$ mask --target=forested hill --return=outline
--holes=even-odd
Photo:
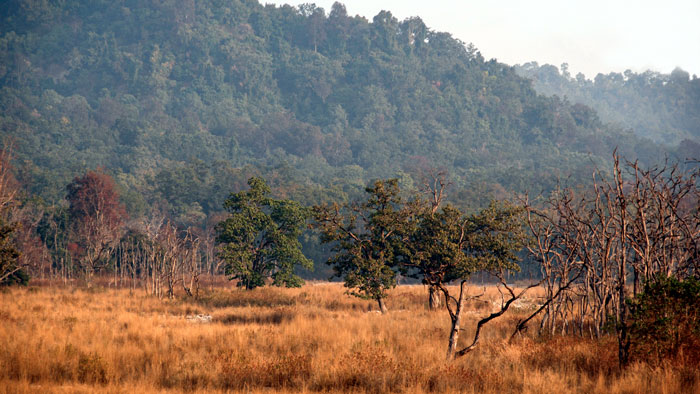
[[[565,97],[572,102],[585,104],[595,109],[604,121],[613,122],[625,128],[633,130],[636,134],[670,146],[680,145],[681,154],[697,157],[700,153],[700,78],[678,68],[669,74],[648,71],[641,73],[635,73],[629,70],[621,73],[598,74],[592,81],[580,73],[574,77],[569,73],[567,64],[563,64],[561,70],[555,66],[546,64],[541,66],[535,62],[514,66],[519,75],[533,79],[535,89],[544,95]]]
[[[309,202],[332,198],[342,200],[357,191],[372,177],[397,176],[409,187],[418,168],[431,166],[448,168],[454,187],[451,198],[478,205],[485,195],[503,196],[506,191],[550,189],[559,178],[580,181],[588,179],[592,165],[604,167],[616,145],[627,159],[661,160],[667,152],[650,142],[604,124],[590,107],[536,94],[530,81],[517,75],[512,67],[482,57],[478,50],[443,33],[430,30],[419,18],[399,21],[385,10],[371,20],[349,16],[338,2],[328,12],[313,6],[263,6],[252,0],[173,0],[167,1],[105,0],[48,2],[12,0],[0,3],[0,128],[4,137],[14,138],[20,178],[49,202],[64,197],[66,183],[86,169],[102,166],[115,175],[129,209],[136,212],[157,201],[182,217],[198,218],[218,209],[228,192],[241,188],[249,174],[263,174],[279,194]]]

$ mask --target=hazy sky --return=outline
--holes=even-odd
[[[639,0],[635,1],[609,0],[574,1],[570,0],[483,0],[477,1],[415,0],[343,0],[349,15],[363,15],[369,20],[381,10],[388,10],[400,20],[413,16],[420,16],[426,25],[435,31],[445,31],[467,43],[474,43],[486,59],[495,58],[510,65],[534,60],[541,64],[548,63],[558,65],[567,61],[571,73],[583,72],[590,79],[598,73],[619,72],[629,69],[639,72],[648,69],[667,73],[678,66],[693,74],[700,74],[700,0]],[[264,3],[285,4],[315,3],[329,12],[334,0],[298,1],[281,1],[259,0]]]

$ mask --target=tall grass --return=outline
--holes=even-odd
[[[103,289],[90,290],[46,287],[8,290],[0,293],[0,392],[344,392],[367,393],[403,392],[408,393],[439,392],[580,392],[619,393],[656,392],[660,393],[699,392],[700,373],[697,366],[671,364],[659,367],[636,364],[621,373],[617,368],[615,339],[591,340],[567,335],[545,339],[527,336],[509,345],[505,342],[518,318],[528,311],[516,309],[486,328],[481,347],[460,360],[445,362],[449,321],[446,312],[427,311],[427,290],[420,286],[402,286],[393,291],[387,302],[391,310],[386,316],[374,312],[374,303],[345,296],[342,286],[335,284],[311,284],[299,289],[262,288],[251,291],[218,289],[208,293],[198,302],[189,299],[159,300],[138,291]],[[467,312],[462,337],[466,343],[477,319],[491,311],[492,305],[474,301]],[[212,323],[193,323],[185,317],[196,314],[212,314]],[[488,289],[485,296],[495,302],[500,298],[495,289]]]

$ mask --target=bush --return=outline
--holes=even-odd
[[[20,253],[16,248],[13,241],[13,234],[17,228],[17,224],[6,224],[4,219],[0,216],[0,286],[12,285],[15,284],[26,285],[28,282],[28,276],[24,271],[16,269]],[[6,277],[6,273],[12,273]]]
[[[16,271],[2,281],[0,283],[0,287],[5,286],[10,286],[14,285],[27,286],[29,282],[29,275],[25,271],[20,269],[21,270]]]
[[[643,292],[630,301],[630,356],[635,359],[657,364],[666,359],[678,359],[688,362],[700,361],[700,311],[698,307],[700,303],[700,283],[698,279],[692,278],[681,281],[675,278],[664,278],[646,284]]]

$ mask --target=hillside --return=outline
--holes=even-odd
[[[591,107],[537,94],[530,81],[517,75],[513,67],[483,58],[477,49],[441,32],[432,31],[417,17],[400,22],[385,10],[371,20],[349,16],[338,2],[328,13],[321,8],[261,5],[251,0],[216,1],[68,1],[54,3],[13,0],[0,4],[0,133],[15,140],[21,179],[49,203],[64,197],[66,183],[87,168],[105,167],[123,187],[122,197],[133,215],[158,202],[181,220],[195,222],[217,210],[228,192],[242,188],[249,174],[264,174],[279,195],[294,197],[305,203],[352,197],[373,177],[398,176],[409,190],[421,167],[445,167],[455,185],[450,198],[464,205],[482,205],[487,196],[503,197],[508,191],[540,191],[552,188],[559,179],[585,183],[593,166],[604,167],[616,145],[625,157],[651,161],[662,160],[667,151],[622,129],[603,123]]]
[[[668,74],[649,71],[642,73],[635,73],[629,70],[621,73],[598,74],[592,81],[581,74],[572,77],[564,64],[561,71],[554,65],[539,65],[535,62],[514,66],[517,73],[534,81],[534,87],[539,93],[552,96],[566,97],[570,102],[583,104],[595,109],[603,121],[614,123],[626,129],[632,130],[638,136],[648,138],[658,143],[673,146],[680,145],[679,157],[697,157],[700,153],[700,78],[693,76],[679,68]]]

